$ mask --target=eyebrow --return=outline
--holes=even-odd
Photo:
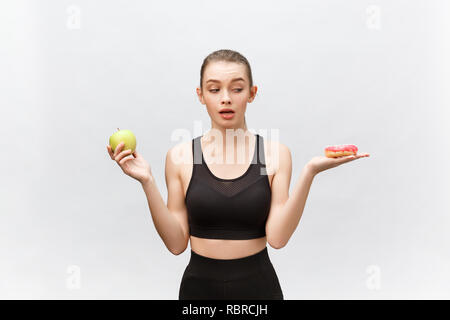
[[[246,81],[241,77],[237,78],[235,78],[231,80],[231,82],[238,81]],[[206,83],[211,82],[219,82],[220,84],[220,81],[215,79],[210,79],[206,81]]]

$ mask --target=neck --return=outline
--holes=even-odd
[[[244,142],[246,136],[252,136],[252,133],[249,131],[245,122],[242,123],[233,127],[227,127],[221,126],[213,122],[211,124],[211,129],[207,132],[204,135],[205,140],[209,140],[214,139],[217,143],[221,137],[224,147],[227,142],[227,134],[228,136],[228,143],[233,143],[234,139],[233,137],[237,137],[238,141]]]
[[[248,130],[246,124],[243,122],[241,126],[231,127],[222,127],[212,122],[212,128],[204,134],[202,139],[206,150],[208,145],[212,148],[211,155],[224,157],[229,151],[233,155],[239,154],[243,155],[247,154],[250,159],[253,153],[250,145],[252,142],[254,134]],[[245,158],[237,161],[248,162]],[[230,157],[234,159],[234,156]]]

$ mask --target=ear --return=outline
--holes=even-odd
[[[248,100],[249,103],[250,101],[250,103],[255,99],[256,95],[258,89],[257,86],[253,86],[250,91],[250,96]]]
[[[198,96],[199,100],[201,103],[202,104],[204,105],[205,103],[203,97],[203,96],[201,88],[197,87],[196,90],[196,92]]]

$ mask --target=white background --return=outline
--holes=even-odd
[[[210,118],[194,92],[199,83],[201,62],[209,53],[219,49],[237,50],[249,60],[259,95],[246,109],[247,126],[254,131],[279,129],[281,142],[290,148],[293,160],[291,191],[307,161],[331,144],[353,143],[370,156],[321,173],[314,179],[300,224],[284,249],[268,249],[286,299],[419,299],[450,298],[450,244],[449,165],[449,108],[450,5],[445,1],[395,1],[327,0],[295,1],[98,1],[28,1],[8,0],[0,3],[0,213],[0,299],[177,299],[182,274],[188,262],[190,247],[178,257],[167,251],[152,222],[145,195],[139,183],[124,174],[106,152],[107,139],[118,128],[132,130],[137,137],[139,151],[150,164],[163,198],[168,197],[163,173],[166,150],[179,143],[171,135],[182,128],[196,136],[195,123],[201,123],[203,133],[210,128]]]

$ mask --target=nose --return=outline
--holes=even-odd
[[[221,103],[222,105],[231,104],[231,100],[229,96],[229,95],[225,89],[221,99]]]

